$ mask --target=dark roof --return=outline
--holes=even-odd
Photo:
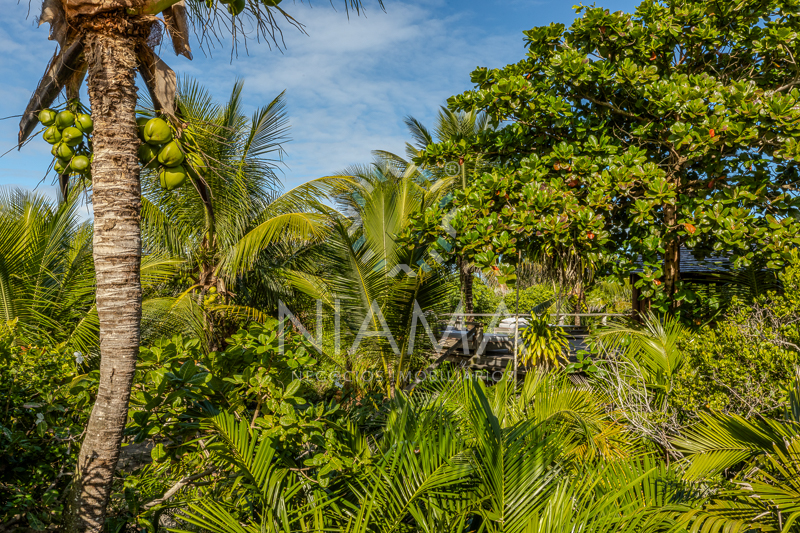
[[[729,256],[715,256],[711,255],[702,260],[697,259],[694,255],[693,251],[682,246],[680,249],[680,273],[709,273],[729,271],[731,267],[731,261]],[[637,268],[632,273],[639,273],[644,270],[641,268]],[[637,264],[641,265],[641,255],[637,261]]]

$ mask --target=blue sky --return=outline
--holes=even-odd
[[[262,43],[249,42],[249,56],[242,51],[232,61],[229,41],[204,54],[194,40],[194,61],[174,56],[168,43],[159,54],[180,75],[197,77],[220,102],[226,99],[236,78],[245,79],[244,96],[248,114],[286,89],[291,141],[285,145],[286,154],[282,177],[285,188],[335,172],[351,164],[369,162],[374,148],[402,153],[408,136],[402,119],[409,114],[431,125],[438,109],[449,96],[471,88],[469,73],[477,66],[500,67],[524,58],[523,30],[555,21],[568,23],[574,18],[573,1],[483,0],[385,0],[386,12],[380,10],[374,0],[366,0],[366,16],[346,18],[341,0],[334,0],[337,11],[325,0],[304,3],[284,0],[282,7],[306,27],[307,36],[287,24],[282,25],[286,48],[281,52]],[[27,2],[5,1],[0,33],[0,117],[21,114],[57,45],[47,40],[48,26],[36,27],[39,0],[31,0],[31,14]],[[17,186],[53,194],[51,178],[41,181],[51,159],[49,145],[38,139],[0,159],[0,186]],[[18,118],[0,121],[0,154],[16,145]],[[637,2],[624,0],[605,0],[598,3],[612,10],[633,11]]]

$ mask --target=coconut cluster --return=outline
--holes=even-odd
[[[46,128],[43,134],[44,140],[53,146],[51,152],[55,157],[53,169],[59,174],[64,175],[76,174],[89,175],[92,157],[90,136],[93,130],[93,122],[91,117],[77,102],[69,103],[66,109],[59,111],[51,109],[43,109],[38,116],[39,120]]]
[[[175,138],[172,129],[165,119],[157,118],[138,117],[137,122],[140,139],[144,142],[140,145],[138,154],[142,165],[147,169],[158,169],[159,183],[163,189],[172,190],[184,184],[190,172],[200,172],[206,168],[203,158],[190,148],[188,144]],[[190,136],[184,131],[183,137],[187,140]]]

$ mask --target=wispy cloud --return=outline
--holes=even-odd
[[[376,0],[367,0],[367,16],[345,16],[339,0],[333,2],[341,8],[334,11],[327,0],[315,1],[313,9],[306,3],[283,0],[282,7],[304,24],[307,36],[284,23],[285,51],[252,42],[231,61],[230,46],[217,47],[208,58],[194,42],[195,61],[174,56],[168,43],[159,52],[178,74],[196,77],[220,100],[226,99],[236,78],[245,79],[244,99],[249,112],[269,101],[286,89],[292,141],[288,143],[284,180],[287,187],[340,170],[351,164],[369,162],[374,148],[403,153],[407,136],[402,118],[409,114],[430,125],[439,106],[450,96],[471,88],[469,73],[477,66],[501,66],[524,57],[521,30],[556,20],[567,22],[574,16],[569,3],[556,1],[416,0],[386,0],[386,13],[378,9]],[[21,113],[55,49],[55,43],[47,40],[47,26],[36,29],[34,12],[26,21],[27,3],[7,3],[0,25],[0,117]],[[14,183],[34,187],[50,164],[49,145],[38,140],[0,160],[0,184]],[[4,151],[15,144],[18,118],[0,122],[0,147]],[[606,0],[616,8],[633,7],[632,0]]]
[[[402,153],[407,136],[402,120],[407,113],[429,121],[447,97],[469,87],[469,72],[480,64],[492,64],[521,55],[521,35],[494,36],[467,18],[467,12],[437,13],[435,3],[420,4],[389,2],[385,13],[373,8],[365,17],[346,17],[324,5],[311,9],[301,5],[295,5],[291,14],[303,22],[307,36],[291,29],[285,30],[286,50],[282,53],[262,47],[249,46],[250,55],[227,62],[229,50],[215,50],[213,59],[199,58],[182,66],[182,73],[197,77],[217,95],[223,98],[236,77],[245,78],[245,97],[252,106],[266,102],[286,88],[293,141],[287,144],[287,186],[340,170],[350,164],[370,161],[370,150],[381,149]]]

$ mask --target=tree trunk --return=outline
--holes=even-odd
[[[60,197],[61,201],[66,201],[68,197],[69,193],[69,174],[58,174]]]
[[[137,133],[135,120],[136,92],[134,73],[137,63],[135,45],[144,28],[117,14],[92,17],[86,37],[89,70],[88,87],[94,123],[93,158],[92,166],[94,223],[94,255],[96,274],[96,300],[99,319],[101,356],[99,389],[80,452],[73,490],[69,531],[98,531],[102,529],[127,418],[129,397],[139,348],[141,308],[140,266],[141,240],[139,220],[140,192]]]
[[[680,276],[680,240],[677,234],[674,233],[677,225],[677,207],[673,205],[667,205],[665,208],[665,223],[667,232],[672,233],[672,237],[666,244],[663,264],[665,292],[669,300],[671,309],[677,307],[676,303],[674,299]]]
[[[584,312],[585,308],[585,303],[586,299],[584,286],[582,281],[580,281],[577,288],[576,297],[575,309],[574,324],[576,326],[581,326],[582,322],[580,314]]]
[[[458,264],[464,304],[464,313],[469,314],[473,313],[473,280],[471,264],[463,257],[458,257]],[[465,322],[474,319],[471,317],[465,317]]]

